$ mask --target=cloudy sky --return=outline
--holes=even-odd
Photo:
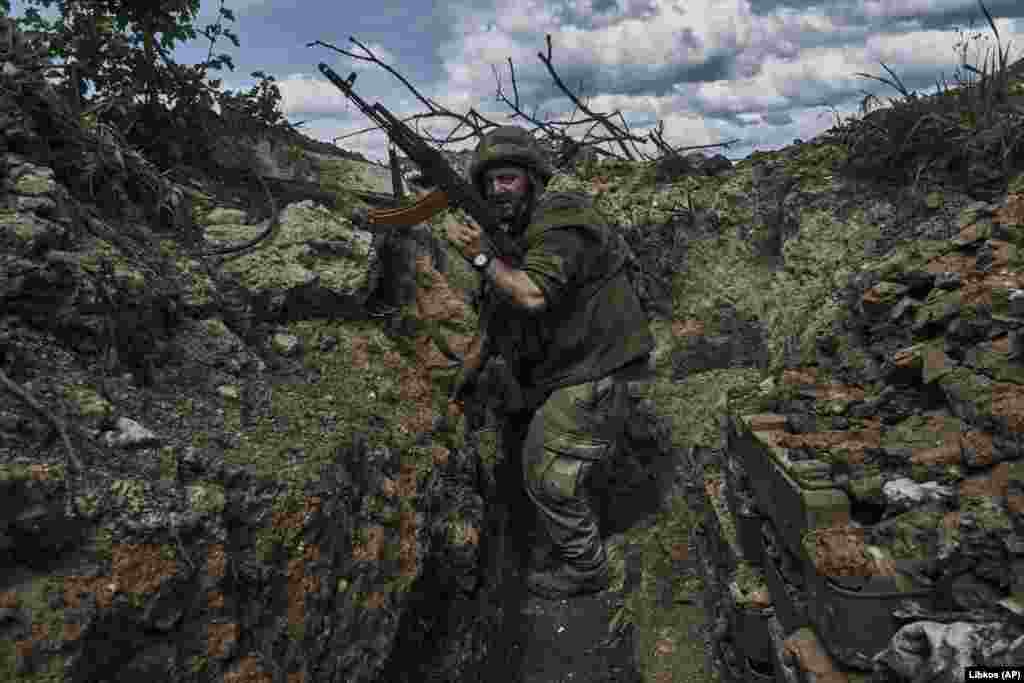
[[[875,93],[884,104],[899,94],[887,85],[857,76],[857,71],[884,77],[883,61],[912,89],[930,95],[943,75],[951,83],[960,61],[955,43],[967,41],[969,63],[980,65],[986,50],[995,51],[996,40],[976,0],[528,0],[303,0],[224,0],[237,19],[224,24],[239,36],[240,48],[222,38],[213,52],[231,55],[236,71],[209,72],[224,79],[224,89],[246,90],[257,81],[248,74],[259,69],[277,78],[283,95],[282,111],[310,137],[329,142],[369,126],[366,119],[316,69],[323,60],[344,77],[357,70],[356,91],[371,104],[378,100],[400,118],[427,110],[400,82],[381,68],[308,43],[318,40],[357,52],[350,35],[367,45],[427,97],[461,114],[472,107],[495,122],[506,123],[511,109],[496,100],[495,68],[511,100],[508,59],[514,62],[520,100],[526,113],[542,112],[541,118],[568,120],[574,107],[552,80],[537,53],[546,52],[545,35],[551,34],[553,64],[564,83],[575,91],[583,83],[583,99],[598,113],[621,112],[633,132],[642,136],[663,120],[666,140],[674,146],[707,145],[736,138],[741,141],[721,153],[734,160],[816,136],[835,124],[834,108],[842,117],[857,112],[866,92]],[[1024,1],[989,0],[987,4],[1011,63],[1024,57]],[[339,140],[338,145],[379,161],[387,158],[384,135],[373,132]],[[206,39],[178,46],[173,55],[180,64],[194,64],[205,60],[210,44]],[[217,18],[218,0],[203,0],[196,26],[206,26]],[[13,0],[11,16],[22,16],[27,3]],[[439,137],[451,130],[451,122],[430,129]],[[579,138],[589,126],[568,129]],[[449,146],[454,150],[471,146],[469,142]],[[653,144],[639,147],[653,155]]]

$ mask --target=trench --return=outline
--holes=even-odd
[[[624,579],[621,590],[561,600],[535,598],[525,587],[525,577],[531,562],[544,561],[533,507],[522,488],[518,463],[500,462],[495,473],[495,481],[512,483],[484,493],[487,535],[482,542],[479,588],[473,592],[452,590],[442,567],[428,567],[413,589],[414,598],[402,620],[391,657],[378,678],[379,683],[489,682],[526,683],[559,683],[577,681],[592,683],[640,683],[643,679],[632,627],[618,637],[609,637],[609,622],[628,594],[639,587],[643,565],[639,552],[627,552],[624,561]],[[606,542],[658,514],[668,496],[676,495],[678,464],[673,456],[656,459],[637,485],[616,481],[610,467],[595,470],[586,486]]]

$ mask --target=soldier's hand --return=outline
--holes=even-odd
[[[471,262],[474,257],[483,251],[482,231],[476,225],[449,222],[445,232],[448,240],[466,260]]]
[[[461,408],[464,404],[467,397],[471,396],[475,392],[480,375],[480,370],[464,366],[461,371],[454,388],[451,397],[450,402],[456,404]]]
[[[458,420],[464,414],[463,406],[453,401],[449,401],[447,408],[447,423],[450,429],[454,429],[457,425]]]

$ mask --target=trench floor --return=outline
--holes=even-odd
[[[616,544],[622,552],[624,577],[620,589],[562,600],[543,599],[530,593],[525,586],[525,578],[538,537],[532,505],[520,490],[499,505],[507,505],[507,518],[516,522],[505,522],[504,546],[496,549],[494,585],[502,586],[499,609],[504,610],[504,629],[488,663],[486,680],[513,683],[685,683],[710,680],[704,672],[704,649],[700,629],[704,621],[702,608],[697,604],[683,606],[693,623],[682,627],[690,632],[684,643],[692,652],[683,656],[693,661],[692,676],[674,666],[670,677],[663,671],[642,673],[641,639],[633,622],[621,627],[614,621],[629,596],[640,588],[644,561],[640,546],[629,541],[629,528],[652,523],[658,499],[670,494],[663,483],[653,485],[658,490],[620,497],[612,503],[617,521],[613,523],[602,513],[601,529],[614,532],[605,538],[606,548]],[[672,614],[679,615],[678,606]],[[500,510],[498,524],[502,524]]]

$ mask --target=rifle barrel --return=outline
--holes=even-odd
[[[461,178],[439,152],[428,145],[416,133],[378,102],[371,106],[359,97],[352,89],[356,74],[352,73],[347,81],[343,80],[327,64],[320,62],[318,66],[319,70],[350,99],[354,102],[365,115],[379,125],[396,145],[437,185],[446,192],[452,205],[460,207],[470,215],[483,229],[486,241],[497,248],[499,252],[516,257],[521,257],[521,252],[499,228],[497,220],[475,187]]]

